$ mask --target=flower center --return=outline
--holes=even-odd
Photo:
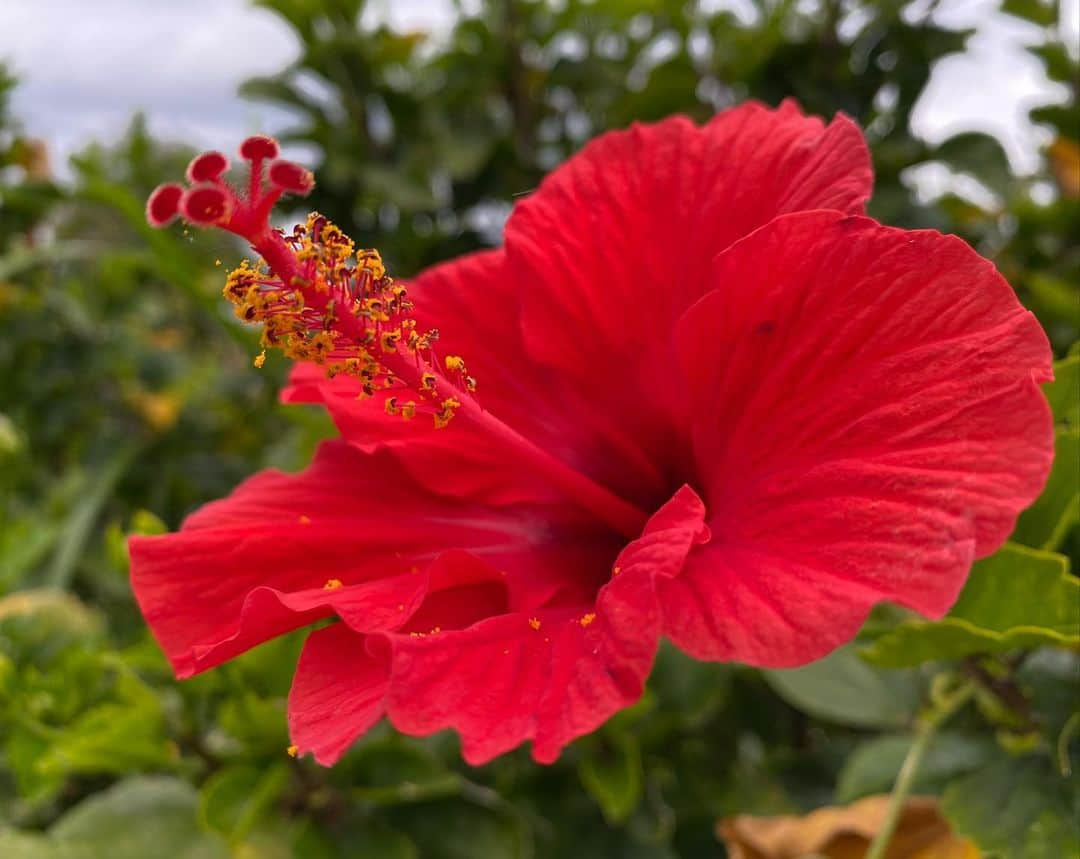
[[[489,440],[513,454],[507,461],[532,469],[627,538],[637,538],[648,516],[645,512],[529,440],[480,406],[472,395],[477,386],[461,356],[446,356],[440,364],[433,348],[439,332],[418,330],[405,289],[389,277],[376,250],[355,251],[353,241],[325,218],[314,213],[289,235],[270,226],[269,214],[282,193],[305,195],[315,186],[311,173],[295,163],[279,160],[277,142],[267,137],[250,137],[240,146],[240,156],[250,163],[247,195],[241,196],[222,178],[230,163],[222,153],[208,152],[196,157],[187,168],[188,187],[173,183],[157,187],[147,202],[147,219],[161,228],[178,216],[195,225],[219,227],[247,239],[262,258],[255,264],[245,262],[228,275],[224,293],[242,320],[263,325],[263,352],[254,361],[260,367],[267,348],[279,348],[291,359],[314,362],[326,368],[328,375],[349,374],[360,380],[361,398],[383,395],[385,412],[408,420],[423,412],[432,415],[436,428],[443,428],[460,413]]]

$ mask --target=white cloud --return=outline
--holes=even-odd
[[[0,4],[0,58],[11,62],[22,81],[14,96],[14,111],[30,133],[47,139],[58,163],[91,139],[115,139],[137,109],[147,111],[153,131],[200,145],[224,147],[248,132],[274,130],[285,124],[285,115],[265,105],[241,100],[235,90],[245,78],[278,70],[295,57],[299,49],[288,27],[273,14],[237,0],[4,0]],[[934,142],[962,130],[987,130],[1001,138],[1018,168],[1029,169],[1034,166],[1039,135],[1025,119],[1028,106],[1056,98],[1037,62],[1022,47],[1038,34],[1018,21],[993,12],[996,0],[947,0],[938,6],[937,19],[952,26],[978,26],[967,53],[941,60],[913,119],[917,131]],[[372,0],[368,12],[400,29],[446,29],[454,14],[452,0]],[[1071,34],[1079,25],[1071,19],[1066,29]]]

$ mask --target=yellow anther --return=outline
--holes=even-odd
[[[343,586],[343,582],[339,579],[335,578],[331,578],[324,584],[323,588],[326,590],[335,590],[340,588]]]
[[[395,352],[401,336],[400,330],[395,330],[384,332],[381,336],[381,346],[384,352]]]
[[[531,617],[528,622],[530,627],[534,630],[539,630],[541,626],[541,621],[535,617]]]
[[[309,356],[318,363],[323,363],[335,348],[335,340],[333,335],[327,331],[320,331],[313,336],[308,345]]]
[[[620,574],[622,570],[621,566],[615,565],[612,570],[612,574],[616,576]]]
[[[378,280],[386,276],[386,270],[380,255],[378,251],[374,249],[365,249],[357,252],[357,260],[359,269],[366,274],[370,275],[373,279]]]
[[[442,428],[449,424],[450,421],[461,404],[456,398],[450,397],[442,401],[440,411],[436,413],[434,422],[436,428]]]
[[[291,745],[286,748],[286,752],[289,756],[294,758],[298,756],[299,749],[297,745]]]
[[[582,627],[586,627],[590,625],[594,621],[596,617],[596,613],[587,613],[581,617],[580,621],[579,621]]]
[[[388,275],[380,254],[372,249],[356,250],[352,240],[320,214],[312,213],[305,223],[280,236],[294,260],[280,272],[270,269],[265,260],[245,261],[228,273],[223,293],[241,320],[262,325],[261,352],[253,360],[255,367],[264,367],[268,350],[277,348],[293,361],[310,361],[323,367],[330,378],[344,373],[359,380],[358,400],[371,397],[378,393],[412,389],[413,400],[387,399],[385,412],[410,420],[423,411],[431,415],[437,428],[446,426],[462,404],[459,391],[472,392],[477,386],[460,354],[437,358],[431,350],[439,331],[419,329],[410,313],[413,306],[405,286],[397,283]],[[444,387],[458,394],[447,397]]]

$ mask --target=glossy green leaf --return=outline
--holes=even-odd
[[[846,804],[868,795],[889,792],[912,745],[912,738],[907,735],[885,735],[870,739],[860,744],[847,760],[839,775],[836,790],[836,803]],[[974,769],[989,759],[995,751],[992,741],[985,738],[952,732],[944,732],[936,735],[927,749],[917,772],[913,789],[920,793],[936,793],[949,780]]]
[[[907,621],[879,638],[862,652],[865,658],[878,665],[892,667],[917,665],[927,661],[954,659],[977,653],[999,653],[1014,649],[1045,645],[1074,646],[1080,643],[1080,582],[1068,573],[1068,560],[1063,556],[1009,544],[995,555],[976,564],[958,601],[948,617],[939,622]]]
[[[86,799],[66,813],[48,832],[52,840],[67,849],[74,849],[79,859],[229,859],[229,852],[223,840],[200,831],[196,819],[197,796],[193,788],[178,779],[151,776],[130,778]]]
[[[1000,859],[1077,859],[1080,855],[1080,829],[1076,825],[1080,799],[1075,783],[1055,771],[1047,759],[1036,755],[1015,759],[999,754],[998,759],[949,785],[942,798],[941,811],[958,835],[971,839],[984,852]]]
[[[791,705],[813,716],[841,724],[864,727],[897,727],[907,724],[916,712],[920,701],[921,683],[912,672],[888,671],[869,665],[858,656],[851,646],[838,649],[828,656],[802,668],[764,672],[766,678],[775,691]]]

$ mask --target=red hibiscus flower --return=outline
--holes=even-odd
[[[455,728],[469,763],[481,763],[528,740],[542,763],[639,696],[661,634],[696,658],[785,667],[811,661],[852,637],[875,602],[890,601],[937,618],[955,601],[973,559],[995,551],[1045,480],[1052,453],[1051,419],[1038,385],[1051,377],[1048,341],[992,265],[955,237],[887,228],[860,214],[872,184],[867,150],[855,125],[841,116],[826,125],[787,102],[776,111],[748,103],[698,127],[682,117],[601,136],[556,171],[511,214],[503,247],[437,266],[403,288],[387,277],[375,253],[354,254],[351,242],[317,215],[289,236],[268,227],[268,212],[280,193],[309,191],[311,174],[277,158],[273,140],[252,137],[240,149],[253,171],[244,196],[224,184],[225,156],[208,152],[188,169],[192,187],[162,186],[150,199],[147,215],[158,226],[176,216],[243,234],[266,261],[232,273],[225,291],[243,318],[265,323],[264,341],[299,361],[285,400],[324,404],[340,430],[302,474],[263,473],[188,518],[179,533],[131,540],[133,587],[145,617],[180,678],[205,670],[271,637],[323,618],[336,618],[307,639],[288,700],[295,747],[328,764],[383,716],[408,735]]]

